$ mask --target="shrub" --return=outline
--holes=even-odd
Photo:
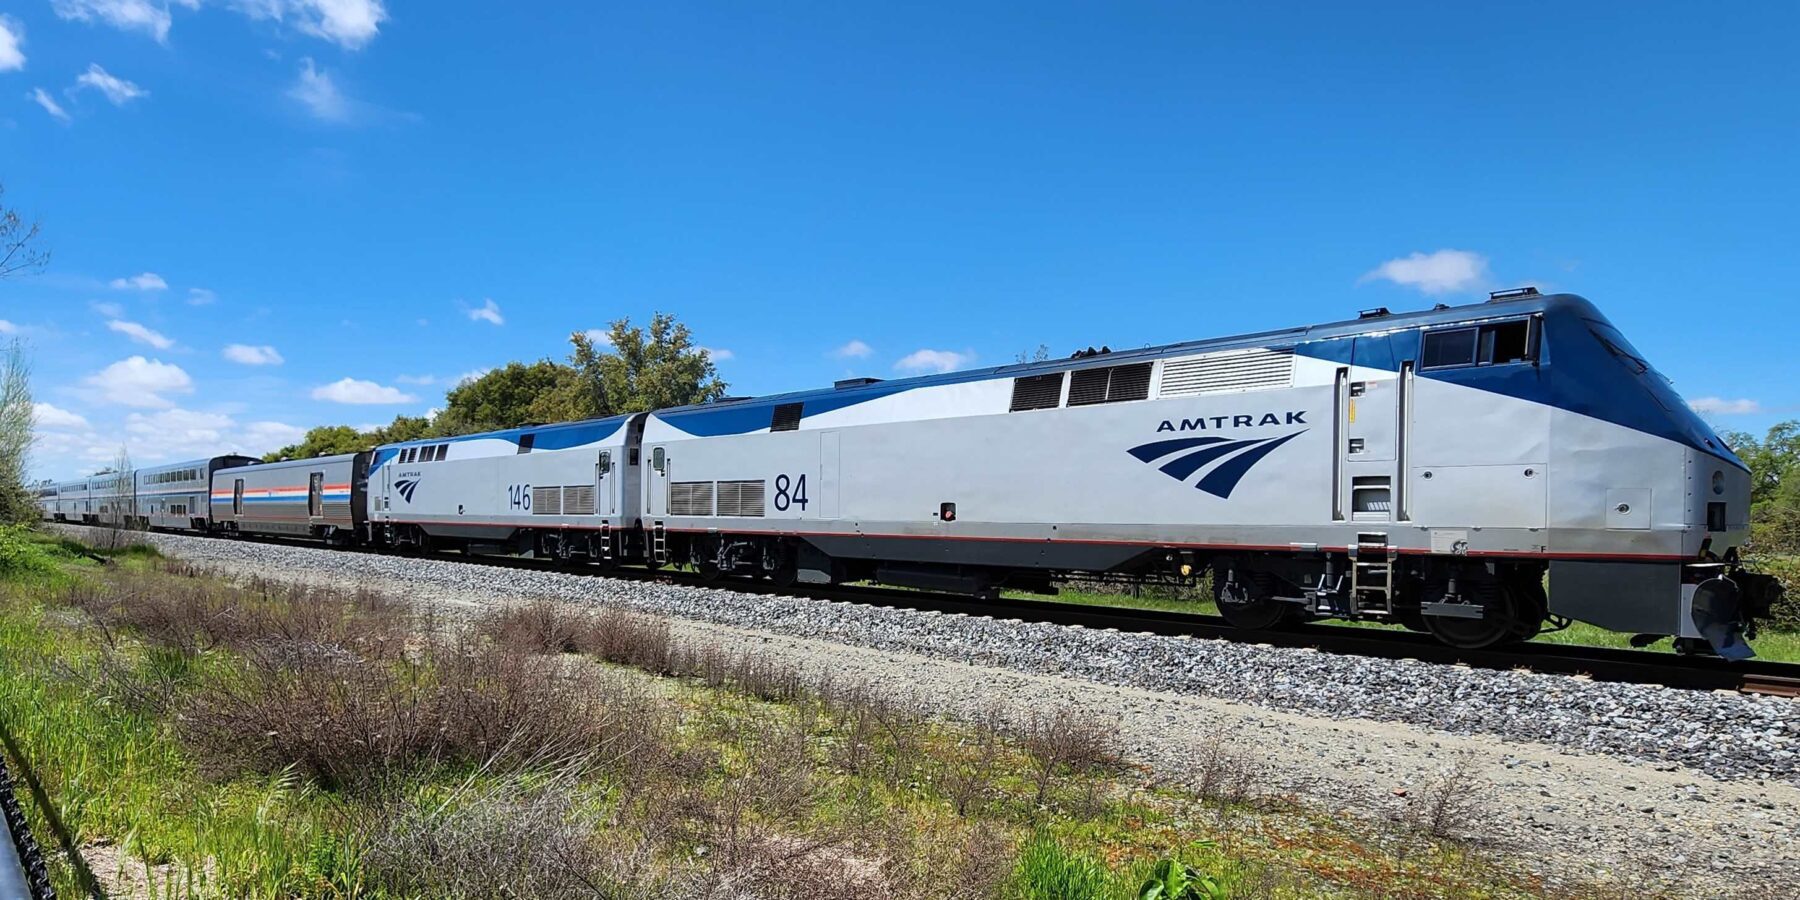
[[[33,538],[33,532],[24,526],[12,525],[0,525],[0,578],[14,578],[51,575],[58,571],[54,560],[43,544]]]
[[[1071,706],[1062,706],[1047,714],[1035,709],[1018,737],[1033,762],[1034,803],[1039,806],[1046,804],[1059,775],[1077,776],[1088,774],[1097,769],[1117,765],[1120,760],[1116,724],[1082,712]]]
[[[629,842],[610,847],[599,839],[607,823],[584,798],[577,778],[563,772],[537,785],[511,778],[449,797],[415,796],[383,811],[370,825],[361,862],[366,883],[399,896],[446,898],[630,898],[655,893],[639,883],[653,874],[648,847]]]

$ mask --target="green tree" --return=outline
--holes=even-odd
[[[30,383],[30,368],[22,343],[15,339],[0,358],[0,523],[25,523],[39,518],[35,499],[24,484],[34,437],[34,409]]]
[[[1733,432],[1725,435],[1726,441],[1751,470],[1753,536],[1759,549],[1777,552],[1800,552],[1800,421],[1788,421],[1774,425],[1761,440],[1747,433]]]
[[[431,436],[432,419],[422,416],[414,416],[398,415],[390,424],[367,433],[371,445],[387,444],[415,440]]]
[[[569,360],[581,379],[581,386],[588,399],[588,414],[593,416],[621,414],[712,401],[724,396],[727,386],[719,377],[709,352],[693,343],[691,331],[668,313],[654,313],[648,329],[633,327],[627,317],[612,322],[609,333],[610,350],[602,352],[584,332],[570,336],[574,349]]]
[[[299,459],[358,452],[369,449],[374,443],[371,437],[347,425],[314,427],[307,432],[301,442],[280,449],[267,454],[262,458],[266,461],[275,461],[283,459]]]
[[[576,371],[568,366],[544,359],[530,364],[514,362],[459,385],[448,392],[445,407],[432,422],[431,430],[434,435],[448,436],[509,428],[527,424],[564,421],[589,417],[593,414],[578,404],[582,394],[575,388]]]

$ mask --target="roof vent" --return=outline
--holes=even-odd
[[[1520,288],[1491,292],[1489,302],[1499,302],[1530,297],[1539,296],[1541,292],[1534,286],[1526,286]]]
[[[858,387],[881,382],[883,379],[871,377],[857,377],[834,381],[834,388],[840,390],[849,388]]]
[[[1088,347],[1084,350],[1078,350],[1073,353],[1071,359],[1082,359],[1111,353],[1110,347],[1104,345],[1097,350],[1091,346]]]
[[[1368,319],[1386,317],[1391,315],[1390,310],[1386,307],[1378,307],[1376,308],[1364,310],[1359,313],[1358,319]]]

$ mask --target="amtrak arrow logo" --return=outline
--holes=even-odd
[[[1280,446],[1305,433],[1305,430],[1276,438],[1234,439],[1219,437],[1203,437],[1162,440],[1130,448],[1128,452],[1142,462],[1150,465],[1167,458],[1159,467],[1163,473],[1185,483],[1190,476],[1210,466],[1210,470],[1196,483],[1195,488],[1226,500],[1250,469]]]
[[[419,479],[400,479],[395,482],[395,488],[407,503],[411,503],[415,492],[419,484]]]

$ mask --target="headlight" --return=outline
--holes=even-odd
[[[1725,479],[1722,471],[1715,471],[1712,477],[1712,490],[1715,495],[1723,495],[1725,488]]]

